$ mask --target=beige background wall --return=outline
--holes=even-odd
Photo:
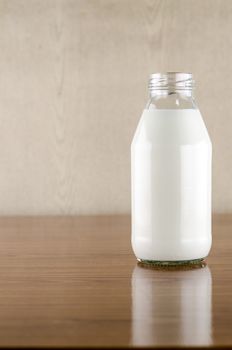
[[[124,213],[130,211],[130,178],[129,149],[131,140],[142,109],[147,99],[147,81],[149,73],[160,71],[193,71],[197,84],[197,99],[209,130],[214,145],[213,199],[214,211],[225,212],[232,210],[232,150],[231,146],[232,118],[232,0],[163,0],[159,1],[131,0],[0,0],[0,214]]]

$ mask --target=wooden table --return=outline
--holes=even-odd
[[[41,347],[87,347],[96,346],[100,347],[163,346],[221,346],[232,345],[232,215],[214,217],[214,245],[206,267],[192,270],[163,270],[140,267],[132,254],[130,244],[130,218],[126,216],[73,217],[0,218],[0,346]]]

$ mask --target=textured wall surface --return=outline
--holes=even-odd
[[[190,71],[194,73],[197,84],[197,99],[209,131],[214,146],[213,175],[213,211],[223,212],[232,211],[232,149],[231,145],[232,123],[232,0],[226,0],[80,0],[0,0],[0,214],[50,214],[121,213],[130,211],[130,143],[140,115],[147,99],[147,81],[149,73],[161,71]]]

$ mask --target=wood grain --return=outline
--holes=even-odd
[[[213,177],[214,193],[214,211],[225,212],[232,210],[232,187],[228,185],[232,177],[231,150],[231,136],[232,120],[230,116],[232,93],[231,83],[232,75],[231,61],[232,49],[232,1],[228,0],[48,0],[0,0],[0,214],[82,214],[105,213],[128,213],[130,209],[130,143],[143,108],[147,99],[147,81],[149,73],[160,71],[192,71],[196,79],[197,99],[214,145]]]
[[[232,320],[232,260],[231,255],[232,243],[231,239],[232,215],[214,217],[214,238],[213,249],[207,261],[208,265],[203,268],[187,270],[155,270],[142,267],[137,264],[130,247],[130,217],[124,216],[49,217],[0,218],[0,346],[69,347],[97,346],[116,347],[147,346],[155,347],[188,346],[232,346],[231,324]]]

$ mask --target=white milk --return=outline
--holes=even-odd
[[[207,256],[211,247],[211,158],[212,146],[205,126],[199,110],[195,109],[154,109],[152,110],[144,110],[135,134],[131,148],[132,198],[132,247],[137,258],[145,260],[174,261],[200,259]]]

